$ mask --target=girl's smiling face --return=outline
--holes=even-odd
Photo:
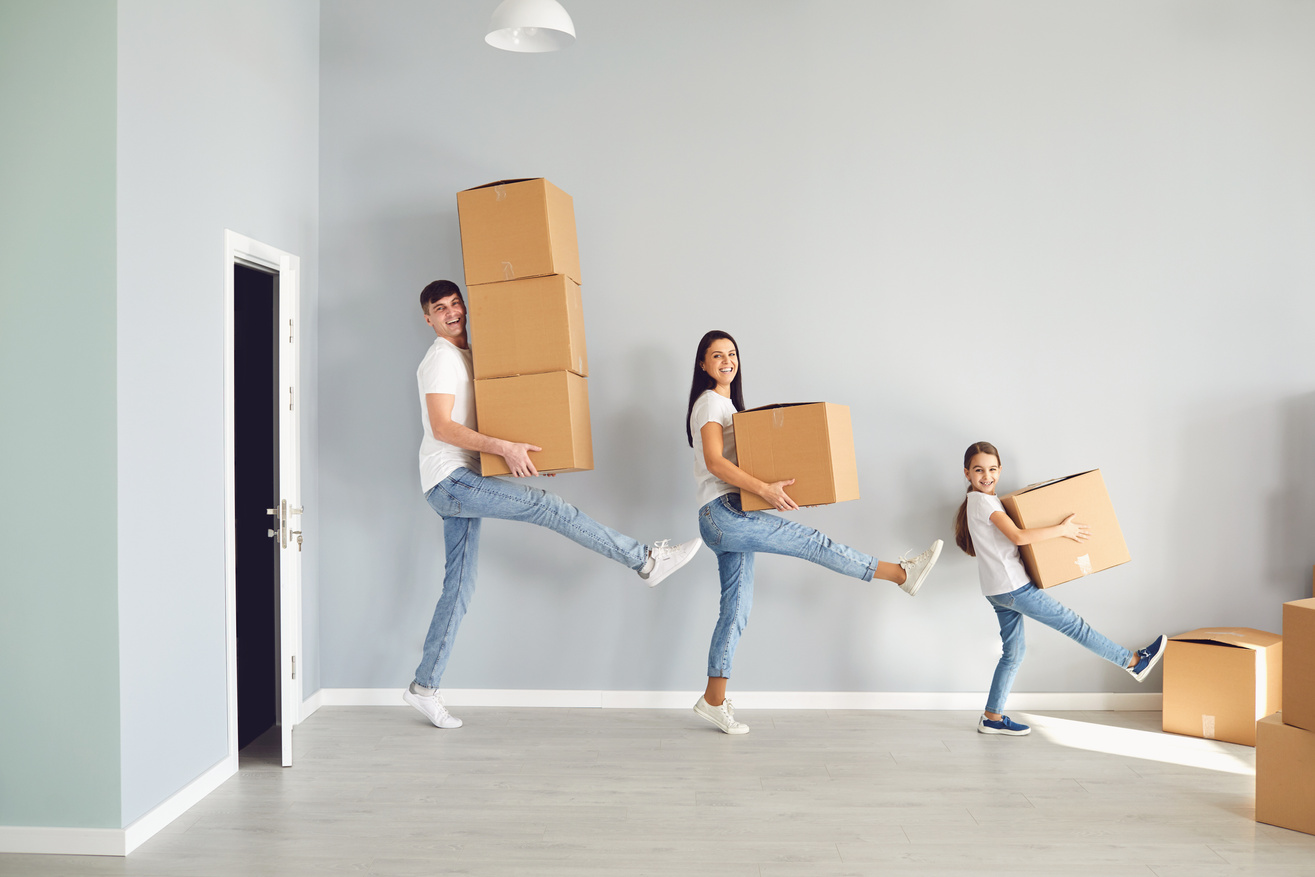
[[[979,453],[970,458],[969,466],[963,471],[973,490],[994,496],[998,478],[1001,468],[999,461],[993,454]]]
[[[716,383],[716,390],[720,395],[730,396],[730,385],[738,372],[738,356],[734,345],[729,339],[720,338],[712,341],[701,364],[702,368]]]

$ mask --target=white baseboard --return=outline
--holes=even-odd
[[[136,820],[124,829],[124,854],[129,853],[153,836],[217,788],[238,770],[238,760],[236,755],[226,757],[173,795]]]
[[[687,709],[698,699],[701,691],[514,690],[510,689],[442,689],[444,700],[449,706],[662,709]],[[795,692],[736,691],[733,696],[738,709],[952,710],[981,710],[986,698],[986,692]],[[1073,692],[1015,693],[1010,696],[1010,708],[1017,710],[1044,711],[1093,710],[1144,711],[1162,709],[1161,693]],[[303,718],[321,706],[406,706],[400,697],[404,689],[320,689],[303,706]]]
[[[0,854],[45,854],[111,856],[122,856],[126,854],[123,829],[64,828],[46,827],[0,826]]]
[[[124,829],[108,829],[0,826],[0,854],[53,854],[58,855],[125,856],[158,832],[216,788],[238,770],[236,758],[227,757]]]
[[[304,721],[321,707],[323,703],[323,695],[324,689],[319,689],[303,701],[300,714],[299,721]]]

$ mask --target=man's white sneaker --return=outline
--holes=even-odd
[[[653,563],[648,573],[640,572],[640,576],[650,587],[654,587],[664,579],[687,563],[697,552],[703,543],[699,537],[673,547],[669,545],[669,540],[663,540],[653,545],[650,550],[650,557]]]
[[[736,735],[749,733],[749,726],[735,720],[731,701],[726,698],[720,706],[711,706],[702,695],[693,707],[696,714],[715,725],[727,734]]]
[[[417,691],[418,686],[413,683],[403,692],[403,700],[423,714],[436,727],[443,729],[454,729],[462,726],[462,720],[451,715],[447,710],[436,689],[428,689],[428,695],[423,690]]]
[[[906,571],[906,581],[898,586],[911,596],[915,595],[922,585],[927,575],[939,557],[943,546],[943,541],[937,538],[927,550],[912,558],[900,558],[899,565]]]

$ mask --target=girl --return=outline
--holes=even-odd
[[[1030,727],[1013,721],[1001,712],[1025,652],[1023,617],[1027,616],[1062,633],[1103,658],[1126,669],[1137,681],[1142,681],[1161,658],[1168,637],[1162,635],[1145,648],[1134,653],[1108,639],[1030,581],[1020,561],[1018,547],[1062,536],[1081,543],[1089,538],[1090,528],[1074,521],[1072,513],[1056,526],[1020,530],[1009,518],[995,492],[1001,465],[998,449],[986,441],[970,445],[964,455],[964,473],[968,481],[967,497],[959,509],[955,523],[955,543],[969,555],[977,558],[981,589],[997,614],[1003,643],[1002,655],[995,670],[985,710],[977,726],[981,734],[1028,735]]]
[[[721,587],[720,613],[709,652],[707,690],[694,706],[695,712],[728,734],[746,734],[750,727],[735,720],[731,702],[724,695],[735,649],[747,621],[752,601],[754,553],[760,551],[802,558],[866,582],[876,578],[892,582],[914,596],[941,552],[941,539],[915,558],[888,563],[835,542],[816,530],[760,511],[744,512],[741,507],[740,490],[748,490],[768,500],[781,512],[799,508],[786,492],[794,479],[766,483],[738,468],[732,415],[744,409],[737,345],[728,332],[710,331],[700,341],[697,349],[687,413],[687,437],[694,451],[701,538],[717,556]]]

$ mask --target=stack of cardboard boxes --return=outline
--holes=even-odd
[[[542,447],[530,457],[539,472],[554,472],[593,469],[587,385],[588,373],[575,220],[571,197],[544,179],[504,180],[457,193],[457,201],[471,324],[476,411],[480,433]],[[481,459],[483,475],[509,474],[502,457],[483,453]]]
[[[1286,602],[1283,607],[1283,628],[1284,658],[1282,672],[1282,711],[1264,717],[1256,725],[1256,821],[1315,835],[1315,598]]]

